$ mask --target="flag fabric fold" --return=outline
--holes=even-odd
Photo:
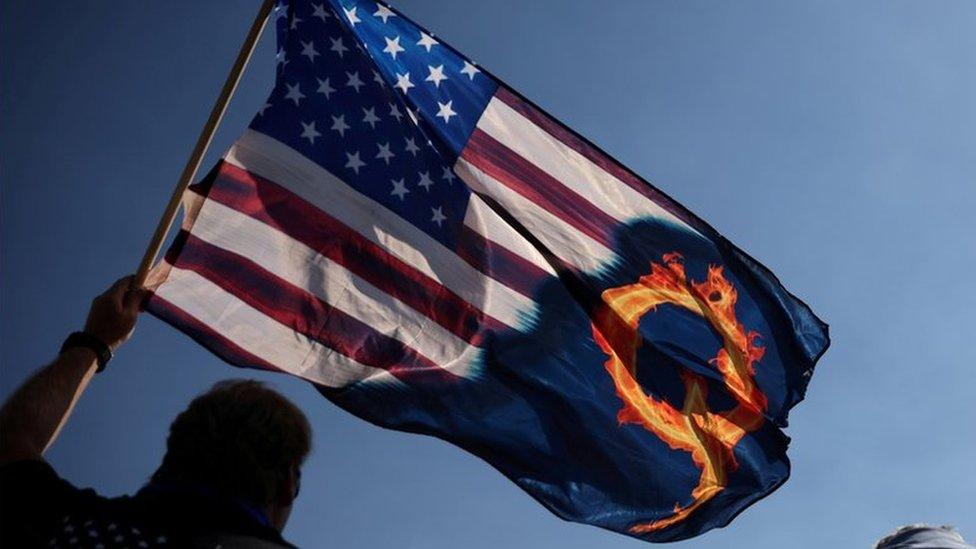
[[[654,541],[680,540],[726,524],[741,511],[782,484],[789,476],[787,415],[804,395],[815,364],[829,343],[826,326],[763,266],[730,243],[716,230],[399,12],[370,0],[287,1],[274,9],[278,46],[276,86],[247,129],[207,177],[186,191],[184,224],[162,262],[151,272],[148,309],[233,365],[286,372],[311,382],[329,401],[379,426],[440,437],[484,459],[558,516]]]

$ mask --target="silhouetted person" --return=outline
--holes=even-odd
[[[299,491],[300,468],[311,447],[311,430],[305,415],[283,396],[253,380],[223,381],[193,401],[171,424],[165,457],[148,484],[132,496],[105,498],[90,489],[80,490],[61,478],[41,455],[54,441],[92,376],[103,368],[112,353],[131,336],[144,292],[130,288],[133,279],[126,276],[93,301],[83,333],[70,335],[58,357],[21,386],[0,409],[0,547],[39,547],[132,547],[231,547],[258,548],[292,547],[280,537]]]

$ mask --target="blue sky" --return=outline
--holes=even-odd
[[[779,490],[727,526],[677,547],[865,547],[902,522],[954,523],[969,540],[976,539],[975,491],[976,355],[973,339],[976,176],[976,3],[961,1],[766,2],[558,1],[403,0],[395,5],[700,215],[770,268],[832,326],[833,346],[820,363],[805,401],[791,415],[793,478]],[[19,0],[0,4],[0,279],[0,395],[5,397],[33,370],[53,357],[65,334],[81,326],[90,299],[118,276],[133,271],[254,14],[258,2],[89,2],[84,5]],[[48,459],[68,480],[112,496],[137,490],[160,461],[167,425],[190,398],[221,378],[246,375],[268,380],[308,412],[317,445],[304,474],[302,495],[285,536],[302,546],[435,548],[442,547],[640,547],[640,542],[593,528],[561,522],[479,460],[437,440],[380,430],[337,409],[297,379],[232,369],[162,322],[147,316],[107,372],[98,376]],[[272,35],[266,34],[205,164],[206,168],[239,134],[273,85]]]

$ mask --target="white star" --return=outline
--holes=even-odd
[[[310,123],[301,122],[303,129],[301,137],[306,138],[314,145],[315,138],[322,135],[316,130],[314,120]]]
[[[452,106],[453,100],[451,100],[446,103],[441,103],[438,101],[439,110],[436,116],[444,118],[445,123],[448,123],[451,116],[458,115],[454,110],[453,112]]]
[[[386,40],[386,47],[382,49],[384,53],[388,53],[395,60],[398,53],[402,52],[404,47],[400,45],[400,35],[396,35],[398,36],[392,40],[384,36],[382,40]]]
[[[259,108],[258,113],[259,116],[263,116],[266,110],[272,106],[273,105],[269,103],[265,103],[262,107]]]
[[[297,82],[294,86],[287,84],[288,92],[285,97],[286,99],[290,99],[294,101],[294,102],[297,107],[301,99],[306,96],[300,92],[300,86]]]
[[[329,38],[331,44],[330,50],[336,52],[341,59],[344,53],[349,50],[343,45],[342,37],[334,38]]]
[[[393,184],[393,190],[390,195],[398,196],[402,202],[404,199],[404,195],[408,194],[410,191],[406,188],[405,183],[403,178],[397,180],[390,180]]]
[[[329,15],[321,4],[312,4],[314,10],[312,16],[314,17],[318,17],[324,22],[329,16]]]
[[[346,168],[350,168],[354,170],[357,175],[361,167],[366,164],[360,159],[360,155],[358,151],[355,154],[346,153],[347,159]]]
[[[364,114],[365,116],[363,122],[371,125],[371,129],[375,129],[375,124],[381,120],[375,113],[375,107],[368,108],[370,109],[363,108]]]
[[[365,84],[360,80],[358,72],[351,72],[353,73],[346,72],[348,79],[347,86],[355,89],[358,94],[359,90]]]
[[[332,116],[333,122],[331,129],[339,132],[341,137],[344,137],[344,132],[351,127],[346,124],[343,114],[338,117]]]
[[[400,88],[405,95],[409,89],[416,86],[410,81],[409,75],[409,71],[405,74],[401,74],[397,73],[397,82],[394,87]]]
[[[296,30],[297,28],[298,23],[302,22],[303,20],[299,18],[298,18],[296,14],[292,19],[290,25],[290,30]]]
[[[301,55],[307,56],[310,61],[314,63],[314,57],[320,55],[315,49],[314,46],[314,41],[306,42],[302,41],[303,49]]]
[[[416,156],[420,149],[415,143],[414,138],[406,138],[405,150],[410,153],[414,156]]]
[[[281,65],[283,68],[288,62],[285,52],[283,48],[279,48],[276,54],[276,64]]]
[[[384,82],[384,81],[381,75],[378,71],[374,70],[373,69],[374,81],[375,82],[379,84],[383,86]]]
[[[429,70],[429,74],[425,81],[434,82],[435,87],[439,88],[440,82],[448,78],[443,74],[443,65],[441,65],[437,67],[432,66],[428,66]]]
[[[446,218],[443,213],[441,206],[436,208],[432,208],[432,213],[433,215],[431,221],[437,223],[438,227],[442,227],[442,223]]]
[[[425,191],[429,192],[430,187],[433,183],[429,176],[429,172],[419,172],[420,179],[417,186],[423,187]]]
[[[428,53],[431,51],[432,46],[439,44],[433,37],[421,31],[421,39],[416,43],[426,49]]]
[[[391,110],[390,113],[391,116],[395,117],[398,122],[402,119],[403,114],[395,103],[390,103]]]
[[[452,170],[445,166],[443,169],[442,178],[446,180],[451,185],[456,178],[456,177]]]
[[[396,15],[394,12],[387,7],[383,5],[378,5],[378,9],[373,15],[382,19],[384,24],[387,23],[387,19]]]
[[[326,99],[330,99],[331,94],[337,91],[331,87],[329,78],[325,79],[317,79],[319,86],[317,92],[322,94],[326,96]]]
[[[376,158],[384,160],[388,165],[390,163],[390,159],[396,155],[391,152],[389,143],[384,144],[378,144],[379,149],[379,153],[377,154]]]
[[[279,18],[283,17],[287,15],[287,11],[288,10],[282,9],[286,7],[282,4],[276,4],[275,8],[274,9],[276,19]]]
[[[464,66],[460,72],[469,76],[469,80],[473,80],[475,74],[481,71],[473,64],[466,60],[464,62]]]
[[[343,8],[344,11],[347,18],[353,26],[357,23],[361,22],[356,12],[358,7],[354,7],[350,9]]]

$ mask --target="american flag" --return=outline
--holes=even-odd
[[[324,0],[320,3],[282,2],[273,13],[278,39],[276,84],[266,103],[208,177],[186,192],[184,225],[165,259],[151,272],[149,309],[234,365],[282,371],[310,381],[336,403],[377,424],[440,436],[481,455],[560,515],[653,539],[678,539],[722,523],[755,498],[755,488],[695,523],[641,532],[633,524],[671,516],[685,486],[678,483],[672,500],[661,479],[650,482],[664,503],[629,502],[614,515],[594,487],[578,487],[571,474],[562,481],[543,480],[527,463],[555,460],[550,470],[587,468],[548,440],[537,403],[516,391],[502,370],[528,368],[533,356],[549,357],[545,367],[562,370],[569,361],[582,363],[581,377],[593,376],[592,392],[604,391],[600,412],[614,429],[620,401],[603,369],[605,360],[589,331],[603,291],[638,276],[660,255],[649,246],[636,252],[619,236],[639,224],[653,223],[652,241],[672,232],[710,248],[702,261],[740,262],[760,276],[772,276],[692,214],[526,100],[432,34],[388,6],[368,0]],[[765,338],[786,326],[774,359],[784,362],[772,385],[802,384],[801,390],[770,396],[767,418],[778,424],[801,396],[814,361],[826,345],[824,328],[805,306],[775,283],[755,290],[753,324],[769,325]],[[696,372],[715,382],[710,353],[702,352]],[[565,316],[553,324],[545,311],[563,308]],[[765,302],[777,302],[774,316],[761,312]],[[563,400],[583,399],[573,387]]]

